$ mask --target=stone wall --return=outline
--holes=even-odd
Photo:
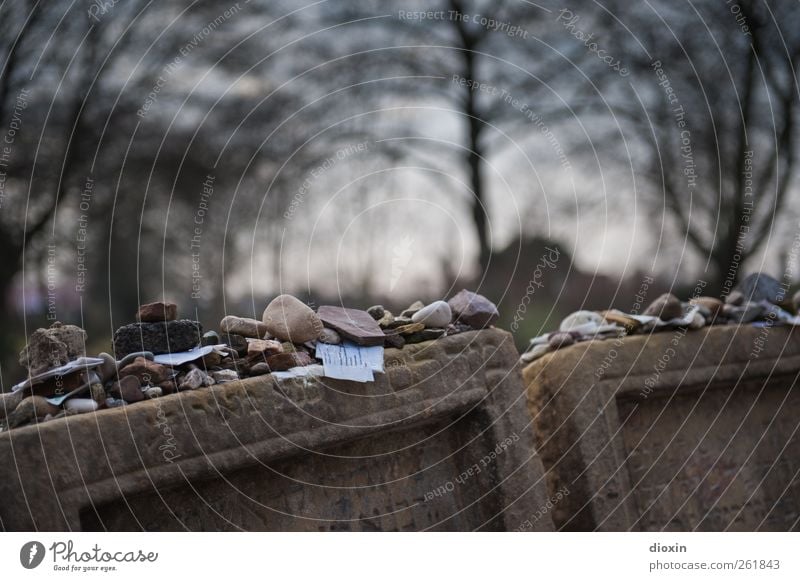
[[[124,408],[54,420],[0,434],[0,521],[4,530],[263,530],[286,531],[355,530],[553,530],[549,515],[531,520],[548,502],[542,466],[535,449],[512,337],[503,331],[489,330],[462,334],[386,352],[387,373],[366,384],[329,380],[276,380],[266,376],[173,395]]]
[[[578,344],[547,355],[524,368],[524,379],[528,387],[529,409],[537,429],[537,444],[546,469],[550,493],[565,491],[551,513],[558,530],[788,531],[800,529],[800,389],[797,384],[800,367],[800,336],[790,327],[715,326],[696,331],[678,331]]]

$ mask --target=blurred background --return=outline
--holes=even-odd
[[[25,374],[16,361],[29,333],[58,319],[89,331],[89,351],[109,350],[113,329],[132,321],[137,304],[164,299],[178,303],[180,317],[196,318],[211,330],[225,313],[258,318],[271,297],[287,291],[313,304],[378,305],[400,310],[415,300],[431,301],[470,287],[495,301],[520,347],[577,308],[630,310],[664,291],[686,294],[702,280],[707,295],[725,295],[743,274],[758,269],[795,283],[800,216],[797,207],[797,57],[800,50],[800,13],[795,2],[746,0],[546,1],[322,1],[156,2],[141,0],[50,1],[0,1],[0,297],[3,301],[0,344],[3,390]]]

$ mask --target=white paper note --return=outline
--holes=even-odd
[[[338,345],[331,345],[318,342],[316,349],[316,356],[323,361],[325,377],[361,382],[367,382],[374,381],[374,372],[384,373],[384,350],[383,346],[364,347],[348,342]]]

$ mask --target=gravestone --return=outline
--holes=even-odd
[[[578,344],[549,354],[525,367],[524,379],[528,387],[529,410],[536,426],[538,447],[546,469],[550,492],[568,491],[551,512],[558,530],[786,531],[800,530],[800,437],[800,389],[796,383],[800,372],[800,335],[790,327],[716,326],[696,331],[677,331]]]
[[[508,530],[520,528],[548,502],[542,465],[536,453],[512,336],[497,329],[466,333],[385,352],[386,375],[377,374],[375,383],[358,383],[318,378],[275,379],[268,375],[182,393],[112,410],[54,420],[0,434],[0,463],[4,476],[0,483],[0,521],[4,530],[177,530],[320,531]],[[531,530],[553,530],[549,515],[534,522]]]

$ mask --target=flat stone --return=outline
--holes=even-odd
[[[293,296],[284,294],[277,297],[268,305],[263,314],[262,320],[266,326],[269,334],[283,341],[289,341],[298,344],[317,339],[323,329],[323,325],[317,314],[309,307]]]
[[[213,378],[216,384],[224,383],[226,382],[235,381],[239,379],[239,375],[236,371],[229,369],[225,369],[223,370],[217,370],[210,372],[211,377]]]
[[[119,328],[115,333],[113,343],[116,357],[121,358],[130,353],[138,351],[147,351],[157,354],[182,352],[191,350],[201,342],[202,332],[202,325],[198,322],[185,319],[181,320],[155,323],[133,323]]]
[[[421,301],[418,300],[411,304],[408,308],[401,312],[400,316],[403,317],[410,318],[416,313],[425,307],[425,304]]]
[[[443,328],[450,324],[452,317],[452,311],[448,303],[440,300],[432,303],[424,307],[411,316],[413,323],[421,323],[430,328]]]
[[[421,330],[407,335],[401,335],[406,344],[415,344],[423,342],[432,341],[440,338],[446,335],[446,329],[435,329],[425,328]]]
[[[684,313],[682,304],[680,300],[672,294],[666,293],[656,298],[643,312],[644,315],[658,317],[664,321],[668,321],[672,319],[683,317]]]
[[[273,355],[267,358],[266,364],[271,371],[285,371],[292,368],[310,365],[314,363],[314,359],[308,354],[302,351],[291,353],[282,353]]]
[[[136,320],[140,322],[158,322],[173,321],[177,319],[177,304],[169,302],[155,302],[139,306],[136,316]]]
[[[414,323],[410,317],[395,317],[390,321],[388,321],[385,325],[383,324],[380,325],[383,329],[388,330],[396,329],[397,328]]]
[[[485,297],[479,294],[466,290],[462,290],[448,301],[449,306],[450,306],[455,320],[468,325],[474,329],[482,329],[495,324],[499,317],[499,313],[495,305]]]
[[[169,378],[172,373],[169,367],[148,360],[143,357],[137,357],[132,363],[126,366],[119,371],[120,382],[124,377],[133,377],[137,379],[139,384],[157,385]]]
[[[642,323],[636,319],[618,311],[601,311],[600,314],[607,323],[615,324],[625,328],[628,333],[633,333],[640,329],[642,325]]]
[[[363,346],[379,346],[384,344],[384,333],[378,324],[366,311],[330,306],[323,306],[319,308],[318,315],[324,325],[335,330],[343,337]]]
[[[409,335],[420,332],[425,329],[425,325],[422,323],[412,323],[395,328],[392,330],[391,334]]]
[[[776,304],[780,304],[785,299],[785,293],[781,286],[780,282],[768,275],[763,273],[754,273],[749,275],[738,284],[735,290],[741,292],[745,301],[758,302],[764,300]]]
[[[335,345],[341,344],[342,340],[341,336],[337,332],[332,329],[324,328],[317,341],[328,344]]]
[[[31,375],[37,375],[51,368],[63,365],[76,358],[85,356],[85,346],[87,335],[85,331],[79,327],[72,325],[64,325],[59,322],[55,322],[47,329],[41,328],[36,330],[31,336],[26,346],[20,353],[19,364],[28,369]]]
[[[265,337],[269,333],[267,325],[263,322],[251,318],[237,317],[232,315],[228,315],[221,320],[219,326],[221,332],[223,333],[240,335],[247,338],[253,338],[260,339]]]

